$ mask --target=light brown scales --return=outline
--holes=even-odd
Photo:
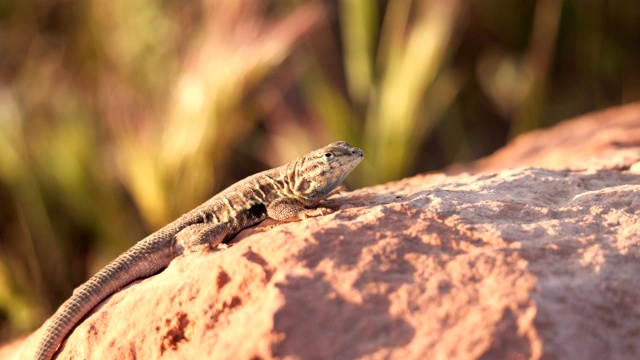
[[[362,151],[344,142],[335,142],[301,157],[283,166],[253,175],[232,185],[196,208],[142,240],[114,260],[74,291],[72,296],[45,322],[35,355],[36,360],[51,359],[66,336],[97,304],[116,291],[135,280],[155,274],[167,266],[176,256],[214,246],[235,236],[240,230],[253,225],[269,217],[276,220],[285,220],[293,218],[305,218],[327,214],[331,210],[317,206],[363,159]]]

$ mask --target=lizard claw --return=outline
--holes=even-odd
[[[299,213],[298,216],[301,219],[306,219],[308,218],[322,216],[330,214],[334,212],[333,210],[325,207],[320,207],[313,209],[309,209],[305,211]]]

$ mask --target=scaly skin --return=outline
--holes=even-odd
[[[167,267],[174,258],[183,254],[213,247],[233,237],[241,230],[260,222],[268,217],[278,220],[309,217],[327,214],[329,209],[316,207],[363,159],[362,151],[343,142],[336,142],[305,155],[283,166],[256,174],[236,183],[171,223],[140,241],[105,267],[74,291],[72,295],[45,324],[42,337],[36,350],[35,359],[42,360],[51,359],[66,336],[82,319],[89,312],[104,299],[126,285],[138,279],[152,275]]]

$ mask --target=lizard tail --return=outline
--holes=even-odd
[[[54,315],[49,319],[44,328],[36,350],[35,359],[40,360],[50,360],[57,350],[62,341],[78,322],[100,302],[116,291],[134,280],[155,274],[168,265],[173,257],[172,247],[162,248],[144,239],[114,260],[74,291],[72,296],[60,306]]]

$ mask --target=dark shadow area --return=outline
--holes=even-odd
[[[386,348],[390,350],[400,348],[415,340],[416,329],[405,320],[392,314],[390,297],[406,284],[418,290],[424,285],[421,273],[428,270],[415,268],[407,258],[419,256],[426,257],[435,267],[429,270],[443,273],[448,263],[458,256],[467,254],[469,250],[488,245],[480,239],[473,238],[458,229],[454,229],[437,219],[424,219],[424,210],[414,202],[427,201],[434,190],[430,189],[401,197],[381,195],[387,202],[374,206],[375,199],[355,196],[349,202],[351,206],[368,203],[370,212],[379,212],[377,222],[361,221],[356,214],[358,209],[342,211],[335,216],[338,223],[345,221],[349,225],[339,225],[334,228],[318,231],[314,237],[323,249],[320,253],[315,245],[305,248],[295,257],[311,269],[319,269],[323,261],[330,261],[332,270],[346,272],[362,270],[350,286],[361,299],[361,304],[343,297],[321,271],[318,275],[291,275],[278,286],[284,298],[284,305],[275,315],[274,330],[284,338],[271,348],[275,357],[353,359],[376,353]],[[424,306],[435,298],[438,303],[448,296],[459,296],[451,293],[461,284],[443,280],[436,289],[418,299],[410,299]],[[422,231],[418,234],[407,228],[410,223],[418,223]],[[527,338],[519,337],[524,349],[530,348]],[[507,313],[501,324],[509,324],[510,318]],[[466,279],[473,283],[482,282],[482,278]],[[507,334],[506,342],[512,334]],[[442,335],[435,334],[434,339]]]
[[[272,354],[279,358],[290,356],[294,358],[307,359],[356,359],[375,352],[382,348],[396,347],[405,345],[413,338],[415,331],[406,321],[390,316],[388,310],[389,301],[383,296],[367,297],[362,305],[348,301],[337,294],[330,284],[322,280],[322,275],[312,278],[301,276],[288,276],[286,283],[277,285],[287,303],[275,314],[274,328],[277,333],[285,335],[283,339],[272,347]],[[371,317],[372,312],[379,316]],[[363,343],[363,338],[370,339]]]

